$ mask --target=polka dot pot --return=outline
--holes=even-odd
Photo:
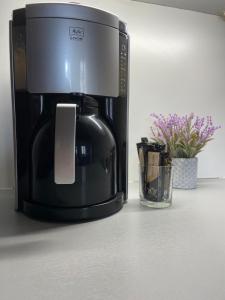
[[[195,156],[195,158],[173,158],[174,173],[173,174],[173,186],[174,188],[183,189],[193,189],[197,187],[197,170],[198,160]]]

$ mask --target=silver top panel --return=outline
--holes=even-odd
[[[27,73],[27,88],[30,93],[78,93],[103,96],[118,97],[119,93],[119,30],[112,27],[82,20],[57,18],[32,18],[27,20],[26,37]]]
[[[118,17],[107,12],[98,9],[80,5],[78,4],[74,4],[52,3],[40,3],[34,4],[26,5],[26,18],[64,18],[82,20],[93,22],[113,27],[119,30],[119,21]]]

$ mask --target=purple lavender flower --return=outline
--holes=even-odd
[[[176,114],[170,114],[167,116],[160,114],[158,115],[154,113],[150,115],[154,120],[154,127],[151,127],[153,135],[153,140],[162,143],[166,143],[168,149],[173,157],[181,157],[188,158],[195,157],[212,138],[216,130],[222,127],[220,126],[214,126],[212,121],[212,117],[210,116],[203,117],[195,116],[193,112],[188,115],[180,116]]]

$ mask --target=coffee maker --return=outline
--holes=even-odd
[[[14,136],[16,198],[16,209],[34,218],[58,221],[82,221],[96,219],[108,216],[120,210],[127,198],[128,96],[128,67],[129,39],[125,24],[112,14],[94,8],[73,4],[45,4],[29,4],[24,8],[14,10],[10,26],[11,71]]]

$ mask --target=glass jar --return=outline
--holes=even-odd
[[[171,206],[172,202],[172,184],[173,168],[171,165],[167,166],[154,166],[150,165],[144,166],[140,165],[140,178],[139,183],[140,203],[145,206],[152,208],[165,208]]]

